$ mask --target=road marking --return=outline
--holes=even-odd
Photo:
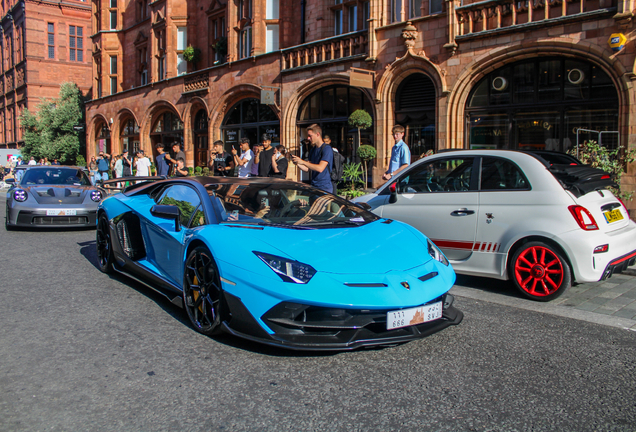
[[[636,331],[636,320],[600,314],[568,307],[561,306],[540,302],[506,296],[478,289],[455,285],[450,291],[451,294],[462,297],[508,306],[525,310],[549,314],[618,328],[627,330]]]

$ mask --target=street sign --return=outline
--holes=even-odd
[[[624,47],[627,40],[625,36],[621,33],[612,33],[608,41],[608,43],[613,52],[617,52],[619,51]]]
[[[84,130],[84,126],[79,126],[75,125],[77,126],[73,126],[73,129],[76,131],[82,131]]]
[[[350,86],[357,87],[368,88],[373,89],[374,85],[375,72],[362,69],[354,68],[350,68]]]
[[[271,105],[275,105],[275,90],[261,90],[261,104]]]

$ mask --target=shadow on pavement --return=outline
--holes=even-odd
[[[288,350],[254,342],[243,339],[226,334],[209,338],[214,341],[235,348],[259,354],[278,357],[317,357],[332,356],[343,352],[341,351],[300,351]],[[177,321],[192,330],[193,336],[197,334],[190,322],[184,310],[170,302],[166,297],[143,284],[136,281],[121,274],[115,272],[106,276],[120,283],[135,290],[156,303],[160,308]],[[99,267],[96,249],[96,240],[91,241],[76,243],[81,247],[80,251],[81,255],[95,267],[99,272]],[[369,349],[382,349],[387,347],[366,348]]]
[[[501,280],[483,277],[463,275],[457,274],[457,277],[455,285],[465,287],[483,290],[492,293],[500,294],[508,297],[526,299],[517,290],[511,281]]]

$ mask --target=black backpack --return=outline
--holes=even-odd
[[[339,181],[342,179],[343,171],[343,164],[345,159],[339,152],[333,151],[333,167],[330,174],[332,181]]]

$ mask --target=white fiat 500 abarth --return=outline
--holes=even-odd
[[[606,172],[583,165],[550,164],[539,156],[517,151],[497,150],[466,150],[441,153],[421,159],[387,182],[374,193],[357,198],[356,202],[367,202],[378,216],[408,223],[429,237],[446,255],[457,273],[511,280],[524,295],[535,300],[548,301],[562,294],[574,282],[589,282],[602,280],[636,263],[636,223],[632,222],[623,203],[607,189],[614,182]]]

